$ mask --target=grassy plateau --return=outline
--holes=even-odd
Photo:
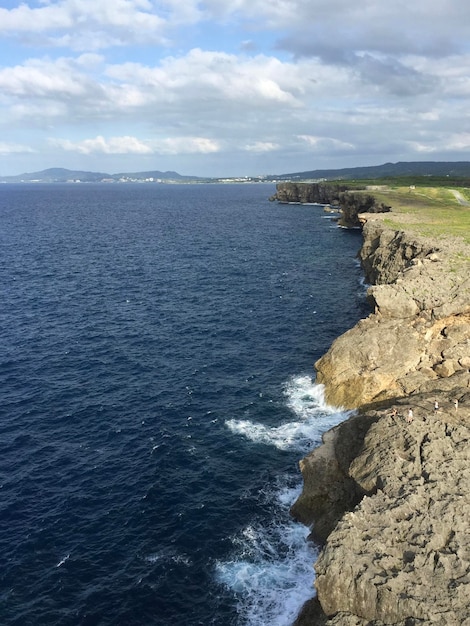
[[[446,236],[455,236],[463,239],[466,243],[470,243],[470,187],[459,186],[458,182],[448,179],[418,182],[399,180],[367,181],[364,190],[364,181],[361,181],[361,189],[357,189],[356,193],[363,192],[374,196],[378,202],[391,207],[391,211],[384,219],[384,223],[393,228],[410,230],[425,236],[437,237]]]

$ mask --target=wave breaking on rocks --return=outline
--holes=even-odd
[[[470,311],[469,246],[459,239],[431,240],[388,228],[378,214],[362,215],[364,242],[359,256],[369,284],[368,297],[373,313],[334,341],[329,351],[316,363],[317,381],[325,386],[326,399],[331,405],[357,410],[352,417],[324,434],[323,443],[300,462],[304,489],[292,508],[293,517],[311,527],[311,537],[324,545],[315,566],[316,597],[305,605],[294,626],[318,625],[367,626],[397,625],[470,626],[470,454],[469,450],[470,398]]]

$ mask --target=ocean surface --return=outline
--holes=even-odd
[[[297,461],[320,441],[321,433],[347,416],[324,403],[321,386],[315,385],[313,365],[335,338],[367,313],[357,256],[361,234],[338,228],[318,206],[282,205],[268,202],[273,185],[0,185],[0,395],[0,625],[5,626],[73,625],[160,626],[289,626],[312,591],[315,546],[307,544],[308,529],[290,519],[289,508],[302,487]]]

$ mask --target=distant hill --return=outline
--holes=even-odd
[[[338,169],[322,169],[271,176],[269,178],[275,180],[357,180],[416,176],[445,176],[466,178],[470,177],[470,161],[452,162],[440,162],[424,161],[422,162],[408,162],[386,163],[382,165],[374,166],[358,167]]]
[[[63,168],[51,168],[40,171],[29,173],[25,173],[15,176],[0,176],[0,182],[9,183],[32,182],[44,183],[83,182],[121,182],[144,181],[148,182],[157,181],[183,181],[200,180],[198,177],[184,176],[172,171],[163,172],[159,171],[155,171],[111,174],[100,172],[93,172],[77,170],[71,170]]]
[[[145,172],[128,173],[124,173],[114,174],[113,178],[119,179],[132,177],[141,180],[147,180],[151,178],[155,179],[168,180],[177,180],[196,179],[199,177],[189,176],[184,176],[174,171],[167,171],[163,172],[159,171],[143,171]]]
[[[52,183],[77,182],[204,182],[296,181],[341,180],[347,181],[356,180],[368,180],[405,177],[446,177],[466,179],[470,179],[470,161],[451,162],[427,161],[420,162],[408,162],[386,163],[382,165],[334,169],[321,169],[283,174],[269,175],[261,177],[226,178],[222,179],[216,177],[212,178],[182,175],[174,171],[161,171],[123,172],[114,174],[57,168],[51,168],[36,172],[22,174],[15,176],[0,176],[0,183],[19,183],[23,182]]]

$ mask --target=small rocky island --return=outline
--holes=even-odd
[[[328,352],[315,364],[317,382],[323,384],[328,403],[355,410],[353,416],[324,435],[323,444],[300,462],[305,488],[291,509],[294,517],[312,528],[312,538],[324,545],[315,566],[316,596],[305,605],[294,626],[366,626],[399,625],[470,626],[470,273],[470,248],[462,239],[449,237],[426,239],[405,230],[396,230],[385,225],[383,212],[370,212],[370,200],[364,213],[356,202],[356,210],[347,214],[346,221],[364,224],[360,258],[369,287],[368,292],[372,313],[335,341]],[[299,198],[308,196],[308,202],[330,202],[313,183],[309,191],[296,184],[278,185],[277,200],[288,201],[299,187]]]

